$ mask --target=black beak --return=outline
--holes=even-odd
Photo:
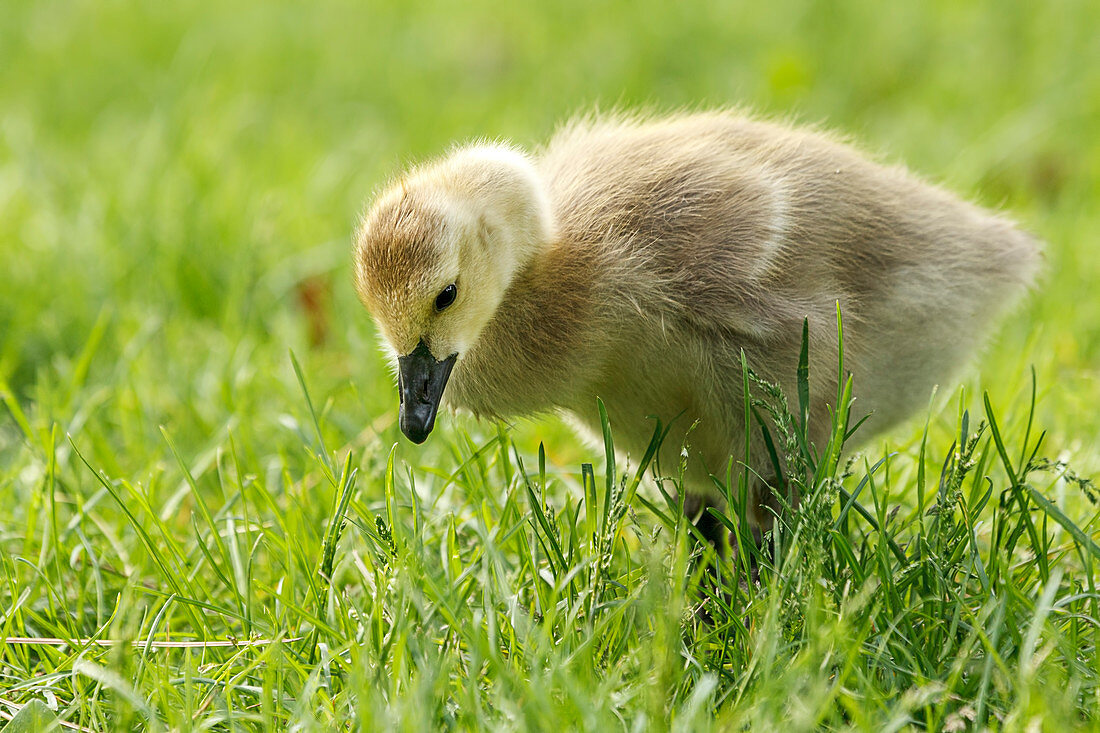
[[[408,439],[418,444],[423,443],[433,429],[439,403],[458,354],[452,354],[441,361],[437,361],[422,338],[417,347],[407,355],[398,358],[400,407],[399,424],[401,430]]]

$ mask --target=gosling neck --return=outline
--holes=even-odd
[[[571,408],[597,370],[601,350],[592,348],[593,332],[599,332],[599,296],[593,276],[600,264],[592,254],[576,250],[559,242],[544,242],[533,252],[523,267],[516,272],[497,309],[473,348],[461,356],[452,378],[448,399],[456,406],[465,408],[479,415],[504,418]]]

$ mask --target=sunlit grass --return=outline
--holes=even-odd
[[[553,3],[523,8],[495,3],[137,4],[15,1],[0,18],[0,415],[0,721],[41,700],[40,715],[91,730],[229,728],[567,729],[848,728],[1090,728],[1098,699],[1096,510],[1084,480],[1100,471],[1100,300],[1090,294],[1100,270],[1093,240],[1100,226],[1098,7],[1083,0],[916,5],[771,3],[732,10],[725,4]],[[349,235],[364,199],[403,161],[438,153],[452,141],[486,134],[537,145],[569,113],[598,104],[667,108],[734,103],[830,126],[986,205],[1004,207],[1048,243],[1044,280],[956,384],[942,384],[931,412],[855,453],[805,463],[802,511],[785,518],[774,558],[761,558],[761,584],[742,583],[746,568],[726,565],[725,589],[706,584],[693,535],[655,486],[643,482],[631,500],[640,455],[607,482],[607,462],[552,419],[499,426],[448,416],[423,448],[399,439],[393,382],[351,286]],[[709,624],[692,610],[709,592]]]

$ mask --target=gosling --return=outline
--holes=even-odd
[[[492,419],[560,412],[591,438],[601,432],[595,399],[601,397],[614,424],[617,447],[640,457],[652,437],[653,416],[677,427],[660,449],[663,466],[677,465],[684,438],[691,444],[684,489],[692,507],[724,505],[711,475],[724,476],[731,457],[745,455],[741,351],[757,374],[794,396],[804,318],[809,320],[810,436],[821,447],[829,432],[829,406],[838,395],[836,304],[843,310],[845,368],[853,374],[856,405],[870,414],[862,438],[883,431],[928,403],[931,390],[961,368],[976,339],[1030,285],[1039,261],[1039,243],[1007,220],[915,178],[900,167],[883,166],[825,134],[716,111],[652,119],[624,116],[578,118],[563,126],[539,154],[531,156],[509,144],[481,142],[458,148],[437,162],[414,168],[376,198],[357,229],[355,254],[356,287],[397,365],[401,431],[417,444],[432,432],[440,402]],[[757,528],[768,520],[769,491],[761,486],[746,518]],[[767,477],[771,459],[754,444],[753,471]],[[712,521],[702,528],[717,545],[721,531]]]

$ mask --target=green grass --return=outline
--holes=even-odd
[[[1086,479],[1100,474],[1100,298],[1095,233],[1100,230],[1100,43],[1100,6],[1086,0],[823,4],[786,0],[735,8],[724,3],[566,2],[524,7],[496,2],[136,3],[11,0],[0,17],[0,474],[0,723],[25,711],[86,729],[677,729],[1095,729],[1100,687],[1096,493]],[[693,536],[658,489],[636,482],[639,465],[609,465],[553,420],[503,427],[447,416],[423,448],[398,438],[395,387],[350,284],[350,232],[365,199],[398,165],[439,152],[455,139],[500,135],[533,146],[574,110],[613,105],[667,108],[729,104],[830,126],[983,204],[1005,208],[1049,243],[1043,283],[986,347],[961,384],[945,384],[930,411],[857,455],[801,452],[797,425],[759,384],[753,392],[781,417],[776,450],[790,450],[805,504],[781,525],[779,549],[755,586],[730,564],[717,584],[704,578]],[[699,623],[690,607],[709,592],[710,624]],[[678,467],[661,466],[670,493]]]

